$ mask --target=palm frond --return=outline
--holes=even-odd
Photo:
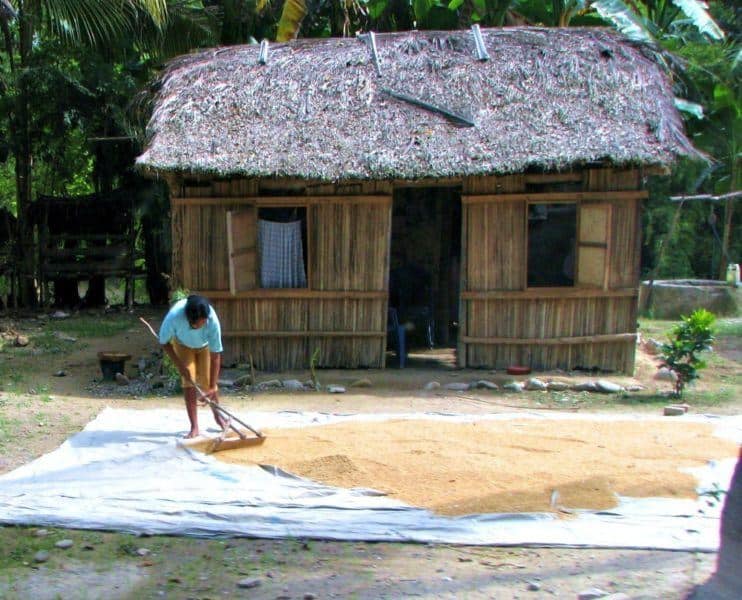
[[[634,11],[629,8],[622,0],[597,0],[591,4],[601,17],[614,25],[618,30],[631,39],[639,41],[655,41],[647,27]]]
[[[725,35],[723,31],[707,11],[707,4],[698,0],[672,0],[673,4],[682,10],[682,11],[691,21],[694,26],[703,34],[713,39],[718,40],[724,39]]]
[[[123,31],[130,30],[133,26],[135,14],[139,11],[145,11],[158,26],[165,22],[167,15],[167,0],[125,0],[118,2],[95,0],[41,0],[41,6],[45,23],[50,29],[64,40],[75,43],[84,43],[96,44],[114,38]]]
[[[276,37],[276,42],[285,42],[296,38],[302,23],[308,11],[307,7],[306,0],[285,0],[281,16],[278,25]]]
[[[139,10],[136,17],[135,42],[142,50],[161,59],[184,53],[193,48],[214,45],[217,38],[216,33],[217,23],[211,12],[205,9],[201,0],[169,0],[167,20],[162,24],[157,25],[151,14]]]

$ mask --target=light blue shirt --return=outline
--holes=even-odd
[[[186,298],[176,302],[169,310],[159,330],[159,344],[167,344],[174,338],[182,345],[195,349],[199,349],[208,345],[210,352],[219,353],[223,351],[220,322],[212,306],[210,308],[208,318],[204,326],[198,329],[191,328],[185,313]]]

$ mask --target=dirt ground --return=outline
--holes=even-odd
[[[590,587],[634,598],[685,598],[693,586],[707,579],[714,566],[714,554],[588,549],[462,547],[438,545],[345,543],[297,540],[208,540],[158,537],[138,538],[121,534],[50,529],[47,536],[36,536],[36,528],[0,527],[0,597],[77,598],[210,598],[228,596],[258,598],[439,598],[573,598]],[[74,342],[63,340],[50,351],[34,341],[55,331],[54,320],[29,318],[0,321],[0,325],[30,337],[30,345],[2,352],[0,404],[0,474],[54,449],[107,406],[143,409],[183,406],[179,395],[134,396],[127,388],[101,387],[97,351],[129,352],[128,375],[135,377],[137,356],[150,356],[157,345],[135,318],[141,314],[157,323],[157,313],[139,310],[135,315],[118,315],[131,324],[110,337],[78,337]],[[556,372],[535,374],[543,378],[563,378],[570,381],[604,378],[625,386],[640,386],[644,389],[630,398],[571,392],[530,392],[515,395],[485,390],[423,390],[424,385],[434,380],[442,384],[487,379],[500,384],[509,378],[501,372],[454,369],[445,357],[426,354],[411,358],[412,368],[356,371],[319,370],[320,382],[347,386],[347,394],[224,391],[223,401],[235,410],[418,413],[433,412],[480,414],[526,411],[641,413],[660,415],[670,383],[654,381],[656,360],[639,349],[634,377]],[[726,339],[694,392],[691,411],[738,415],[742,406],[739,376],[740,341]],[[258,374],[258,379],[308,379],[308,372]],[[33,552],[49,548],[50,560],[35,565]],[[75,543],[69,551],[55,550],[54,541],[70,538]],[[367,379],[371,387],[351,387],[360,379]],[[84,318],[109,318],[92,314]]]

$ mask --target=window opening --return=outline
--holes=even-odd
[[[575,203],[535,203],[528,206],[528,252],[527,287],[565,287],[574,285],[577,214]]]
[[[265,288],[307,288],[307,230],[306,207],[261,207],[258,212],[258,240],[260,287]]]

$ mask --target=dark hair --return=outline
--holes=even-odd
[[[202,296],[196,295],[189,295],[185,305],[185,313],[189,324],[193,324],[204,318],[208,318],[210,310],[210,305],[207,299]]]

